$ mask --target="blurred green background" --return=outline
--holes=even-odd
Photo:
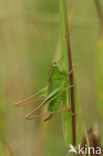
[[[58,155],[60,156],[67,155],[68,148],[66,149],[63,137],[62,130],[61,119],[59,115],[50,120],[48,124],[44,123],[40,120],[36,120],[26,121],[24,118],[25,114],[33,109],[33,105],[18,109],[13,106],[14,103],[33,94],[47,85],[48,79],[48,73],[51,62],[57,52],[60,53],[59,34],[59,0],[55,1],[55,0],[50,1],[46,0],[41,1],[39,0],[24,0],[11,0],[7,1],[5,0],[1,0],[0,7],[0,87],[0,93],[0,101],[1,123],[2,121],[1,128],[2,134],[1,138],[3,143],[5,154],[4,152],[3,156],[11,155],[9,156],[54,156]],[[99,21],[97,15],[96,9],[93,0],[77,0],[70,0],[69,3],[70,13],[72,13],[71,23],[70,27],[71,37],[71,44],[73,60],[74,64],[77,64],[77,68],[75,69],[78,87],[78,91],[80,104],[82,113],[82,117],[86,124],[88,128],[93,126],[96,122],[101,127],[102,121],[96,109],[95,88],[95,65],[96,43],[98,39],[99,35]],[[101,3],[103,7],[103,1],[101,0]]]

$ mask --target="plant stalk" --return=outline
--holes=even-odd
[[[100,2],[100,0],[94,0],[94,1],[96,8],[99,20],[100,20],[100,28],[101,26],[100,33],[102,33],[103,33],[103,14]],[[103,34],[102,34],[102,35],[103,35]]]
[[[71,51],[70,40],[70,36],[69,27],[67,15],[68,15],[67,10],[66,0],[62,0],[62,5],[64,6],[62,6],[64,10],[64,24],[65,22],[64,26],[66,31],[65,33],[66,37],[65,35],[64,37],[66,41],[67,49],[67,55],[65,50],[65,52],[63,58],[64,56],[64,63],[67,68],[68,68],[69,72],[72,71],[72,62]],[[72,115],[72,130],[73,142],[73,146],[77,145],[76,144],[76,124],[75,115]],[[71,87],[70,89],[71,105],[72,114],[75,114],[75,104],[74,91],[74,87]],[[74,83],[73,76],[73,72],[71,72],[69,76],[70,84],[71,85],[75,84]]]

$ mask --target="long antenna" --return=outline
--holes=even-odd
[[[50,52],[49,48],[48,48],[44,38],[43,36],[44,36],[39,27],[36,21],[32,18],[33,22],[34,22],[34,26],[35,26],[40,36],[42,41],[47,53],[48,53],[48,56],[51,57],[49,53]]]

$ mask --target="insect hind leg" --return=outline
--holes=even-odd
[[[35,119],[45,116],[49,116],[45,119],[43,120],[46,121],[50,119],[52,115],[65,112],[67,111],[68,112],[71,110],[69,109],[63,109],[65,110],[61,110],[54,112],[49,112],[42,114],[33,116],[29,115],[26,116],[26,119],[29,120]]]

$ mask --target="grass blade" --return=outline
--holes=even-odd
[[[61,49],[64,63],[64,67],[67,72],[72,70],[72,60],[71,55],[70,38],[68,26],[67,16],[66,1],[62,0],[60,0],[60,23],[61,41]],[[73,144],[75,147],[78,141],[79,143],[80,137],[80,135],[77,135],[78,131],[79,130],[79,134],[82,134],[80,133],[81,128],[79,127],[80,129],[78,129],[78,125],[77,118],[69,113],[67,112],[68,113],[63,113],[63,124],[64,138],[67,146],[71,144]],[[78,115],[79,108],[78,104],[78,100],[77,89],[75,85],[74,87],[67,91],[69,92],[64,94],[63,105],[65,110],[67,108],[67,104],[69,104],[69,106],[72,110],[72,113]],[[69,77],[69,84],[67,85],[73,85],[75,82],[74,74],[72,72]],[[79,119],[79,115],[78,117],[78,121],[80,121]],[[75,137],[79,136],[78,137],[78,138]]]

